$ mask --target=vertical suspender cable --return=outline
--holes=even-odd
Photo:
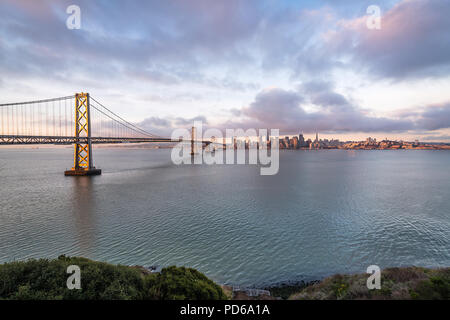
[[[29,122],[30,120],[29,128],[30,136],[33,135],[35,135],[33,131],[33,109],[34,111],[33,105],[29,105]]]
[[[43,135],[42,134],[42,120],[41,109],[42,107],[40,103],[38,105],[38,113],[37,115],[38,119],[38,123],[39,127],[38,128],[39,132],[39,136]]]
[[[20,131],[20,135],[24,135],[25,127],[24,109],[25,105],[21,105],[20,107],[21,111],[21,125],[22,127]]]
[[[17,110],[17,106],[15,106],[13,107],[12,120],[14,124],[14,129],[13,134],[16,135],[17,135]]]
[[[1,110],[1,134],[4,135],[4,110],[6,108],[2,107]]]
[[[56,123],[55,108],[55,103],[53,100],[52,104],[53,120],[53,136],[56,136]]]
[[[62,136],[62,129],[61,114],[62,114],[61,107],[61,100],[58,101],[59,118],[59,136]]]
[[[65,136],[68,136],[67,125],[67,100],[64,101],[64,102],[65,118],[64,116],[65,124]]]
[[[44,108],[45,112],[44,118],[46,119],[46,123],[45,127],[46,135],[48,136],[52,135],[50,133],[50,121],[51,123],[50,114],[50,101],[48,104],[47,102]]]

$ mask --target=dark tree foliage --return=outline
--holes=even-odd
[[[171,266],[162,270],[161,273],[156,275],[156,277],[148,277],[145,282],[145,292],[149,292],[149,298],[154,297],[166,300],[184,300],[188,299],[199,300],[206,300],[210,299],[217,300],[226,299],[226,297],[220,286],[219,286],[206,277],[206,276],[194,269],[182,267]]]
[[[73,299],[82,300],[113,300],[172,299],[222,299],[226,298],[220,286],[219,286],[195,269],[171,267],[163,269],[160,274],[153,274],[145,273],[141,269],[89,260],[85,258],[61,256],[56,260],[41,259],[37,260],[33,259],[23,262],[13,262],[0,265],[0,299],[31,300]],[[81,289],[69,290],[66,285],[67,279],[70,275],[66,273],[68,265],[76,265],[80,267],[81,273]]]

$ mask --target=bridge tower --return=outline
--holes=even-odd
[[[191,150],[190,155],[192,156],[197,154],[196,141],[195,143],[196,135],[196,127],[193,126],[191,130]]]
[[[77,93],[75,96],[75,134],[74,157],[74,165],[72,169],[64,172],[66,176],[82,176],[101,175],[101,169],[96,169],[93,165],[93,159],[91,139],[90,103],[89,93]]]

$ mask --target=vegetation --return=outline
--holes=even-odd
[[[78,299],[95,300],[106,300],[179,299],[191,300],[198,299],[227,299],[221,287],[196,270],[188,268],[171,267],[162,269],[161,273],[151,273],[142,268],[117,265],[93,261],[85,258],[61,256],[54,260],[42,259],[36,260],[32,259],[25,262],[13,262],[0,265],[0,299],[29,300]],[[81,289],[68,289],[66,283],[69,276],[66,271],[69,265],[76,265],[80,267],[81,273]]]
[[[164,269],[159,273],[152,273],[142,267],[133,267],[117,265],[94,261],[85,258],[61,256],[56,260],[41,259],[7,263],[0,265],[0,300],[52,300],[56,299],[81,300],[210,300],[230,299],[234,294],[230,291],[227,295],[221,287],[196,270],[189,268],[172,266]],[[369,290],[366,285],[368,274],[344,275],[335,275],[320,282],[289,284],[269,288],[272,298],[279,297],[286,299],[439,299],[450,300],[450,268],[438,269],[431,269],[415,267],[386,269],[381,272],[381,290]],[[68,272],[67,267],[71,265],[79,266],[81,271],[81,289],[67,289]]]
[[[446,300],[450,299],[450,268],[436,269],[431,269],[415,267],[409,267],[407,268],[392,268],[386,269],[381,272],[381,289],[377,290],[376,289],[370,290],[367,287],[368,274],[344,275],[335,275],[325,279],[319,283],[309,286],[290,296],[290,299],[312,299],[316,300],[329,299],[405,299],[431,300],[440,299]]]
[[[194,269],[189,268],[172,266],[164,269],[155,277],[147,277],[145,282],[144,291],[149,293],[149,297],[157,297],[158,299],[171,300],[208,300],[212,299],[217,300],[226,299],[225,293],[223,292],[222,288],[207,278],[206,276]]]
[[[295,283],[285,283],[274,286],[266,287],[263,289],[270,291],[271,295],[274,297],[279,297],[285,300],[289,298],[293,294],[297,293],[305,288],[314,284],[319,283],[319,281],[313,281],[309,282],[302,281]]]

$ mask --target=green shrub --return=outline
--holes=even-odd
[[[290,296],[290,299],[417,299],[421,300],[428,299],[439,299],[450,300],[450,268],[430,269],[418,267],[406,267],[404,268],[390,268],[382,271],[381,284],[381,289],[373,289],[369,290],[366,285],[368,274],[350,275],[336,275],[323,279],[320,283],[304,288],[301,291]]]
[[[417,286],[415,292],[418,294],[413,298],[424,300],[438,300],[442,299],[447,300],[450,298],[450,283],[449,279],[444,277],[435,276],[430,278],[430,279],[419,282]]]
[[[160,299],[224,299],[225,295],[220,287],[198,271],[192,269],[172,267],[163,269],[161,274],[148,274],[139,269],[126,266],[114,265],[90,260],[85,258],[61,256],[56,260],[41,259],[37,260],[33,259],[23,262],[13,262],[0,265],[0,299],[29,300],[52,300],[56,299],[97,300]],[[81,273],[81,290],[68,290],[66,283],[69,276],[66,272],[68,265],[76,265],[80,267]]]
[[[215,299],[213,300],[226,299],[226,296],[220,286],[216,284],[201,273],[194,269],[182,267],[171,266],[162,270],[160,274],[159,274],[146,280],[146,290],[149,294],[149,299],[154,297],[166,300],[185,300],[187,299],[202,300]]]

